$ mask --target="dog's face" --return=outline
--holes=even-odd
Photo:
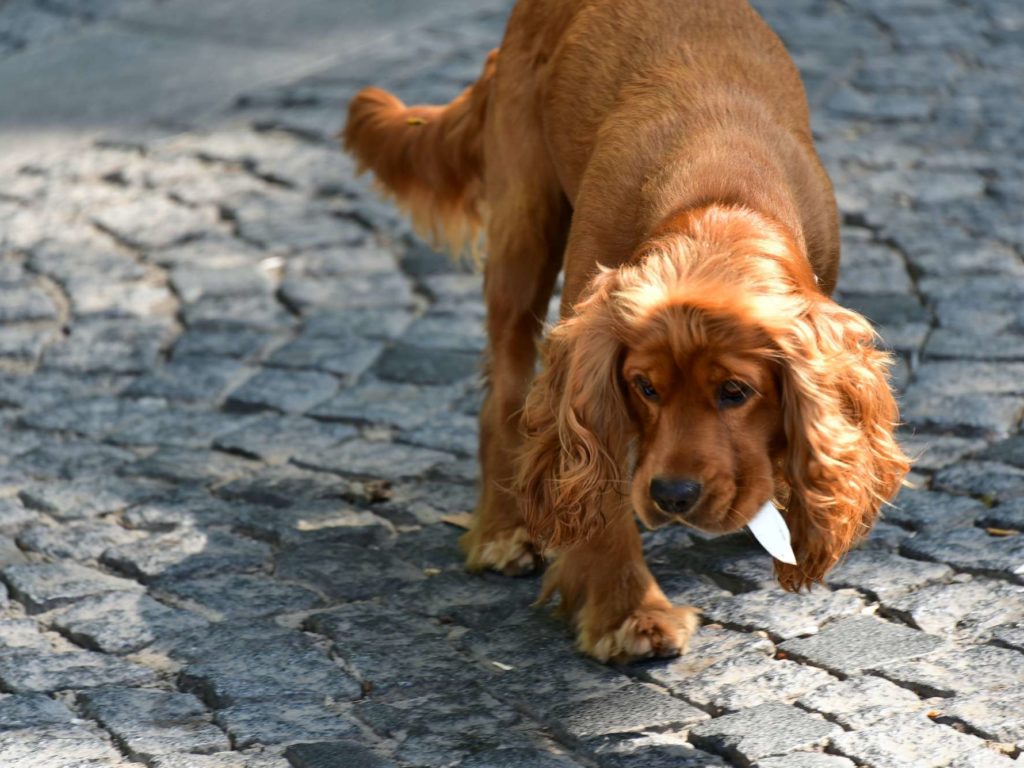
[[[641,347],[626,350],[621,372],[627,405],[635,426],[635,462],[631,484],[631,503],[644,524],[651,528],[677,521],[710,533],[733,531],[747,524],[762,504],[774,495],[775,468],[786,444],[777,368],[756,349],[743,349],[734,343],[698,346],[684,343],[686,334],[675,328],[676,333],[652,332]],[[738,328],[732,338],[741,340],[745,335]]]

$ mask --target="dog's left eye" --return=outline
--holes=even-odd
[[[742,382],[735,380],[727,380],[719,388],[718,396],[719,408],[726,408],[735,407],[743,404],[754,394],[754,390],[748,385]]]
[[[646,399],[654,401],[659,397],[657,391],[648,379],[641,376],[638,376],[633,380],[636,387]]]

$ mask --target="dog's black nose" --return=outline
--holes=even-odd
[[[650,495],[652,499],[662,511],[671,514],[683,514],[689,511],[701,496],[702,490],[702,484],[684,478],[676,477],[655,477],[650,484]]]

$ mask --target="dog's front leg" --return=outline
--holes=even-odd
[[[540,603],[545,602],[557,592],[561,598],[559,610],[575,624],[579,650],[601,661],[621,663],[644,658],[676,656],[684,652],[698,624],[699,611],[693,607],[672,605],[661,590],[644,561],[640,536],[631,511],[621,508],[608,514],[606,525],[585,541],[574,544],[560,552],[546,573]]]

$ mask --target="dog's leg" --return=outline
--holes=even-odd
[[[569,206],[550,168],[540,130],[531,131],[521,117],[525,113],[507,93],[498,99],[493,116],[497,126],[486,147],[489,220],[485,280],[488,338],[488,392],[480,417],[481,493],[471,529],[461,541],[470,570],[492,569],[511,575],[532,571],[539,563],[511,488],[516,473],[514,462],[520,444],[519,417],[534,372],[537,338],[542,328],[553,286],[560,268],[570,216]]]
[[[581,651],[601,661],[622,663],[643,658],[675,656],[685,652],[690,637],[697,628],[699,611],[693,607],[672,605],[659,587],[644,560],[639,532],[630,509],[620,509],[609,514],[607,525],[587,541],[573,545],[560,553],[545,575],[543,591],[539,602],[543,603],[557,592],[561,598],[559,610],[574,622],[577,632],[577,644]]]

